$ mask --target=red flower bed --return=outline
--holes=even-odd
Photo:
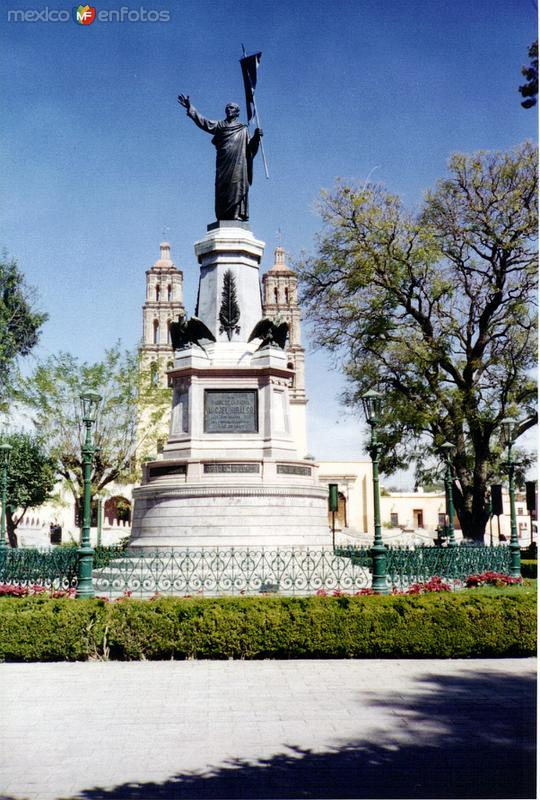
[[[433,592],[451,592],[453,587],[449,584],[444,582],[440,576],[432,576],[428,581],[422,582],[417,582],[412,584],[405,590],[394,587],[391,592],[392,595],[418,595]]]
[[[76,589],[73,587],[68,590],[58,590],[52,589],[36,584],[28,586],[22,586],[14,584],[9,584],[5,583],[0,585],[0,596],[21,597],[32,595],[46,594],[52,598],[69,597],[75,597]]]
[[[427,582],[418,582],[413,584],[407,589],[406,594],[413,595],[424,594],[430,592],[448,592],[452,591],[452,587],[447,583],[446,583],[438,576],[432,576]]]
[[[483,573],[469,576],[464,583],[469,588],[474,588],[486,585],[500,586],[522,584],[522,577],[513,577],[492,571],[488,571]]]

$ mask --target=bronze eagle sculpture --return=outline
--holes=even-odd
[[[199,341],[205,339],[215,342],[216,338],[206,325],[198,317],[193,317],[188,320],[184,317],[180,316],[177,322],[172,322],[170,326],[170,333],[171,343],[174,350],[184,349],[188,347],[192,344],[199,346],[206,354],[206,350]]]
[[[289,328],[288,323],[284,322],[279,324],[272,320],[267,318],[262,318],[254,327],[249,337],[248,342],[258,338],[263,339],[256,352],[266,347],[278,347],[285,350],[285,347]]]

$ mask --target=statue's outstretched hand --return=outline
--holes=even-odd
[[[188,110],[190,109],[190,100],[189,96],[186,96],[182,94],[178,95],[178,101],[180,105]]]

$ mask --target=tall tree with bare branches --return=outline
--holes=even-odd
[[[339,357],[350,383],[344,401],[356,408],[365,390],[377,385],[386,397],[381,439],[384,448],[383,467],[387,474],[415,462],[419,476],[429,473],[434,456],[442,457],[441,445],[446,441],[454,443],[455,497],[458,514],[465,537],[481,540],[488,517],[487,486],[500,467],[499,428],[503,417],[515,416],[518,436],[536,423],[534,368],[536,363],[537,189],[537,152],[529,142],[510,152],[452,156],[448,174],[426,196],[419,213],[406,212],[398,198],[373,185],[358,190],[340,182],[334,192],[324,194],[319,208],[325,226],[317,241],[317,255],[305,258],[300,266],[305,301],[318,343]]]

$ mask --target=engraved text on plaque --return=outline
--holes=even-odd
[[[206,389],[205,394],[204,425],[204,433],[254,433],[258,432],[257,390],[220,390]]]

